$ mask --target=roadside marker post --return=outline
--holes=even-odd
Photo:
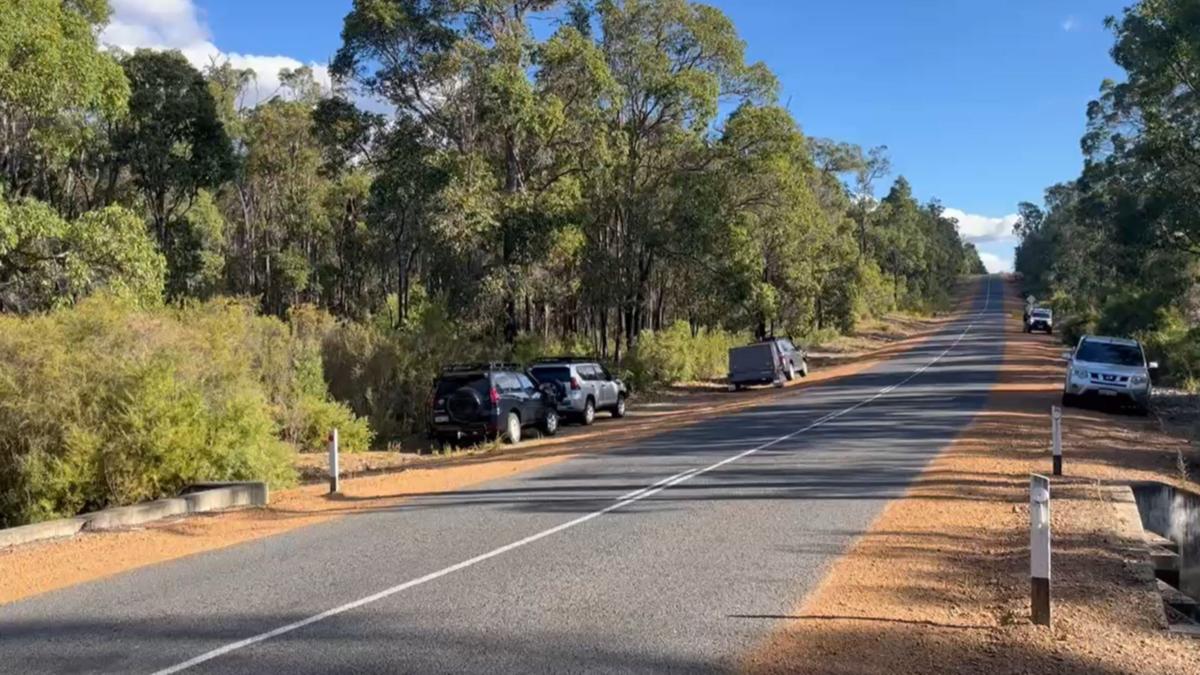
[[[1051,414],[1052,420],[1052,444],[1053,466],[1053,475],[1058,476],[1062,476],[1062,409],[1058,406],[1052,406]]]
[[[329,464],[330,494],[336,494],[340,492],[339,449],[339,443],[338,430],[334,427],[329,436]]]
[[[1051,541],[1050,518],[1050,482],[1048,478],[1034,473],[1031,477],[1030,492],[1030,561],[1031,583],[1031,620],[1036,625],[1051,626]]]

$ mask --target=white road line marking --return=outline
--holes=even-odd
[[[440,578],[582,524],[656,494],[672,486],[744,458],[811,430],[860,408],[899,388],[924,372],[954,349],[972,329],[978,319],[989,307],[993,281],[989,278],[983,307],[953,343],[932,360],[897,383],[885,388],[850,407],[823,416],[805,427],[705,467],[682,472],[659,481],[648,487],[635,491],[616,503],[445,568],[306,618],[242,640],[228,644],[157,672],[153,675],[167,675],[179,672],[219,657],[378,601],[406,590]]]

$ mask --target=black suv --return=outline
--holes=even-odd
[[[466,439],[488,439],[501,438],[508,443],[519,443],[524,428],[537,427],[543,435],[552,436],[557,432],[559,424],[555,387],[539,386],[514,363],[472,363],[446,366],[436,380],[430,403],[429,436],[437,443],[455,442]]]

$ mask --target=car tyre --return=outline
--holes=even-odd
[[[809,367],[806,360],[801,360],[801,367],[799,373],[802,378],[806,378],[809,373]]]
[[[1066,408],[1071,407],[1077,407],[1078,403],[1078,399],[1075,395],[1063,392],[1061,401],[1062,407]]]
[[[546,409],[541,420],[539,427],[543,435],[548,436],[553,436],[557,433],[559,426],[559,421],[557,412],[553,409]]]
[[[519,416],[515,412],[511,412],[507,415],[505,427],[502,437],[503,441],[507,444],[514,445],[520,442],[521,438],[521,425]]]
[[[626,396],[622,394],[618,396],[617,404],[612,409],[611,413],[614,418],[621,418],[625,417],[627,412],[626,407]]]
[[[580,415],[580,421],[585,426],[589,426],[593,424],[595,420],[595,405],[594,400],[590,397],[588,397],[583,411]]]
[[[793,381],[796,376],[795,367],[793,363],[789,361],[784,374],[786,381]]]

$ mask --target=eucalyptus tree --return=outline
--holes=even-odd
[[[60,212],[72,214],[80,201],[86,206],[94,203],[95,192],[103,181],[90,154],[102,139],[105,125],[119,119],[125,113],[129,96],[129,85],[117,60],[99,48],[96,36],[108,19],[110,10],[105,0],[19,0],[0,3],[0,186],[11,197],[33,196],[51,202]]]

